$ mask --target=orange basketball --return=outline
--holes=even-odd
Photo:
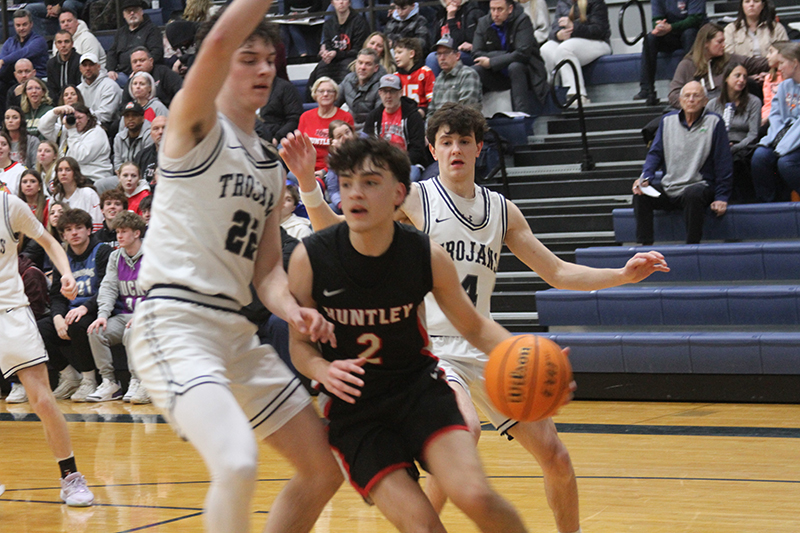
[[[559,346],[549,339],[529,334],[509,338],[499,344],[494,348],[484,369],[485,385],[489,398],[499,412],[512,419],[523,422],[540,420],[552,416],[563,403],[570,392],[569,387],[573,379],[571,365]]]

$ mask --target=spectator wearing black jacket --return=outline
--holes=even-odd
[[[306,95],[306,101],[312,101],[310,90],[315,80],[326,75],[339,84],[349,72],[349,65],[354,60],[369,34],[369,27],[363,17],[351,9],[349,0],[331,0],[334,7],[334,14],[326,19],[323,25],[322,34],[322,43],[319,53],[321,60],[309,77],[307,86],[309,90]]]
[[[562,60],[569,60],[575,65],[578,75],[577,84],[571,68],[567,65],[559,71],[561,86],[567,88],[568,96],[579,93],[585,98],[587,94],[581,67],[587,65],[602,56],[611,54],[610,38],[611,34],[608,18],[608,11],[604,0],[559,0],[555,12],[548,41],[541,46],[541,54],[545,62],[547,72],[551,72]]]
[[[445,12],[438,22],[438,31],[434,43],[447,35],[451,38],[456,49],[464,53],[470,53],[472,49],[472,44],[476,27],[480,18],[485,14],[475,0],[441,0]]]
[[[261,120],[256,123],[256,129],[259,136],[276,145],[289,133],[297,129],[300,117],[304,111],[301,98],[299,93],[292,83],[276,76],[273,82],[269,98],[266,105],[262,107],[259,113]]]
[[[54,42],[57,52],[47,63],[47,85],[50,96],[53,101],[58,101],[64,88],[69,85],[77,86],[82,80],[80,69],[80,56],[74,48],[72,36],[67,30],[60,30],[56,32]]]
[[[144,46],[150,53],[156,63],[160,63],[164,55],[162,31],[145,15],[143,9],[148,5],[142,0],[122,0],[121,7],[126,24],[116,31],[112,45],[107,54],[107,63],[108,77],[124,87],[132,71],[130,57],[133,50],[140,46]]]
[[[379,95],[382,103],[367,115],[364,127],[364,134],[382,138],[407,152],[411,165],[411,181],[418,181],[425,161],[425,129],[424,120],[419,113],[416,103],[412,99],[401,96],[402,86],[398,75],[388,74],[380,78]]]
[[[135,47],[131,52],[130,57],[132,73],[141,72],[149,73],[154,79],[156,86],[156,95],[163,104],[168,107],[176,93],[181,89],[183,80],[180,75],[167,66],[162,64],[156,64],[153,56],[147,48],[143,46]],[[130,79],[123,93],[121,108],[133,99],[130,94]]]

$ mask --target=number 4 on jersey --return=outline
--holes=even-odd
[[[463,280],[461,284],[464,290],[469,297],[473,304],[476,305],[478,296],[477,293],[478,277],[475,275],[466,275]]]

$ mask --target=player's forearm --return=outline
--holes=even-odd
[[[593,268],[564,261],[553,279],[545,280],[554,287],[559,289],[589,291],[618,286],[626,283],[622,269],[598,268]]]
[[[42,237],[36,240],[44,250],[59,273],[66,274],[71,274],[71,270],[66,253],[59,243],[48,233],[44,233]]]
[[[460,331],[467,341],[476,348],[487,354],[489,354],[495,346],[507,338],[513,336],[506,329],[492,320],[479,315],[481,320],[476,321],[475,325],[464,329],[464,331]]]
[[[290,330],[290,351],[292,362],[296,369],[302,374],[310,379],[320,382],[322,377],[327,373],[327,367],[330,363],[323,359],[315,343],[311,343],[307,338],[292,328]]]
[[[328,227],[339,223],[344,220],[344,216],[336,215],[322,196],[322,191],[315,177],[313,175],[300,176],[298,173],[298,181],[300,185],[300,193],[314,231],[319,231]]]
[[[287,277],[282,265],[280,262],[276,262],[271,270],[261,279],[254,280],[256,291],[260,299],[267,309],[280,318],[290,323],[289,316],[299,308],[299,304],[289,290]]]

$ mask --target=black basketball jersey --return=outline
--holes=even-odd
[[[356,402],[384,394],[395,394],[407,390],[408,383],[424,372],[433,373],[437,360],[429,350],[429,340],[425,325],[423,299],[432,288],[430,240],[428,236],[409,226],[396,222],[393,241],[388,250],[378,258],[360,255],[350,243],[348,226],[343,222],[304,239],[313,272],[312,294],[320,312],[335,325],[337,348],[324,343],[321,354],[329,361],[362,357],[369,359],[364,368],[362,395]]]

